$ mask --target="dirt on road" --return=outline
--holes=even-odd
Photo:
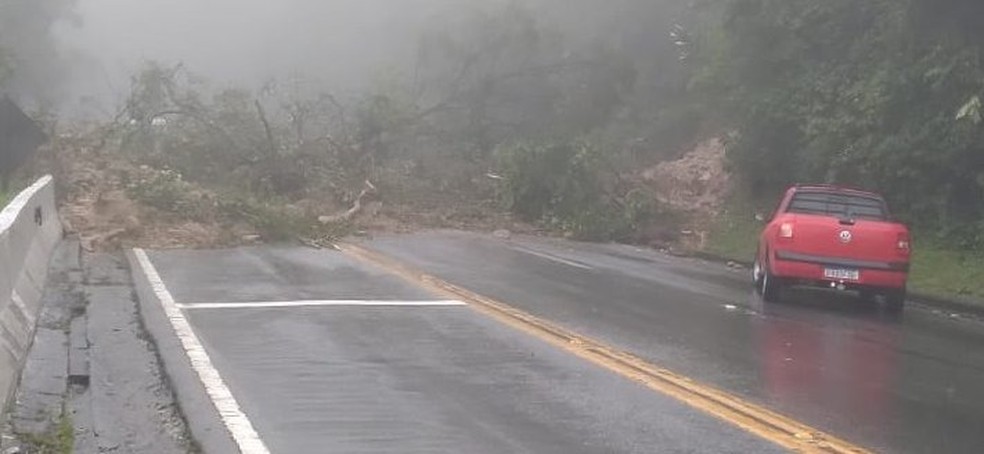
[[[536,228],[516,220],[490,200],[478,200],[448,191],[417,197],[422,189],[407,180],[389,181],[382,192],[366,199],[356,214],[338,226],[319,226],[317,220],[346,212],[353,202],[322,195],[286,202],[271,202],[234,198],[185,180],[173,170],[150,167],[116,150],[104,131],[60,134],[47,144],[27,171],[34,174],[53,173],[58,185],[60,213],[67,231],[78,235],[85,250],[106,251],[127,247],[141,247],[154,249],[231,247],[270,241],[299,240],[306,245],[325,246],[336,233],[407,232],[432,228],[449,228],[493,231],[502,229],[535,234]],[[279,232],[288,229],[306,232],[301,234]],[[277,230],[275,239],[268,233]]]

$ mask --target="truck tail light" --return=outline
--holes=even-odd
[[[786,239],[792,239],[794,235],[794,231],[793,224],[788,222],[780,224],[779,233],[779,237]]]
[[[911,246],[910,239],[908,233],[899,233],[897,239],[897,249],[900,253],[905,254],[909,254],[911,250]]]

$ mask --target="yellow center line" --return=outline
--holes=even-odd
[[[435,277],[422,273],[377,252],[352,244],[339,244],[339,249],[349,256],[380,268],[435,293],[468,303],[470,307],[510,326],[532,335],[602,367],[639,383],[795,452],[808,453],[866,453],[870,451],[833,436],[800,422],[744,400],[736,396],[660,367],[634,355],[588,337],[583,336],[504,303],[478,294]]]

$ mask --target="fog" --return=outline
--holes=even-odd
[[[81,0],[78,9],[83,25],[66,33],[66,41],[100,60],[112,74],[131,69],[143,59],[182,61],[209,77],[225,81],[251,82],[293,71],[317,73],[350,83],[353,75],[364,74],[367,69],[393,62],[386,58],[399,54],[412,38],[414,25],[437,10],[442,1],[346,0],[285,0],[273,1],[211,0]]]
[[[146,61],[158,61],[167,64],[183,63],[188,69],[212,83],[254,88],[271,79],[297,75],[316,80],[335,91],[359,90],[383,74],[406,74],[412,67],[418,37],[424,28],[439,23],[443,15],[466,9],[489,7],[496,2],[476,2],[469,0],[287,0],[267,1],[243,0],[77,0],[74,18],[56,23],[55,32],[63,59],[69,63],[68,87],[57,98],[63,109],[88,115],[109,112],[121,101],[131,75]],[[517,1],[533,8],[543,18],[559,18],[571,37],[586,40],[603,39],[624,15],[633,13],[631,6],[665,2],[609,1],[603,9],[594,1],[523,0]]]
[[[75,55],[72,71],[71,98],[95,96],[105,101],[125,90],[129,76],[145,61],[152,60],[170,64],[182,62],[193,72],[215,83],[255,87],[270,79],[299,74],[323,81],[326,85],[357,89],[379,72],[403,67],[411,56],[420,24],[456,3],[448,0],[280,0],[276,1],[206,0],[80,0],[77,6],[78,22],[60,24],[58,34],[66,55]]]

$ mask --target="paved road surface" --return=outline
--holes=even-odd
[[[333,452],[775,452],[778,447],[463,306],[449,305],[440,297],[338,253],[295,248],[250,248],[227,251],[175,251],[150,253],[151,260],[236,399],[272,453]],[[590,245],[531,238],[498,239],[476,234],[439,232],[377,238],[363,245],[470,290],[489,296],[688,376],[726,390],[877,452],[983,452],[984,436],[984,324],[914,307],[901,320],[859,305],[853,299],[827,293],[789,292],[785,304],[765,305],[751,293],[745,272],[619,245]],[[242,307],[255,302],[282,302],[261,307]]]
[[[419,288],[337,253],[299,248],[253,248],[228,251],[179,251],[150,253],[150,259],[208,353],[211,360],[271,453],[435,453],[523,453],[780,452],[778,447],[496,321],[465,306],[441,300]],[[259,307],[243,307],[241,303],[260,303]]]
[[[910,307],[902,319],[888,316],[847,296],[822,292],[787,292],[784,304],[764,305],[751,289],[746,272],[621,245],[593,245],[527,238],[504,241],[473,234],[443,232],[378,238],[367,246],[476,292],[496,298],[590,336],[602,339],[668,368],[722,388],[875,451],[906,453],[984,453],[984,323],[937,314],[926,308]]]

